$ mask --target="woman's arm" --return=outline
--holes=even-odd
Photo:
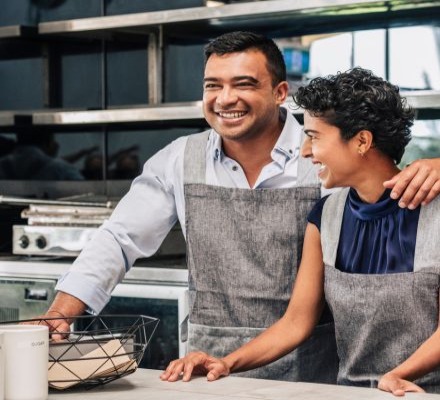
[[[398,396],[403,396],[405,392],[421,392],[425,391],[412,382],[410,382],[432,371],[440,365],[440,326],[409,358],[395,368],[384,375],[380,380],[378,385],[379,389],[390,392]]]
[[[252,369],[272,362],[293,350],[310,336],[322,312],[324,301],[323,291],[324,281],[324,272],[319,230],[312,224],[307,224],[303,248],[303,253],[294,288],[288,307],[283,317],[273,325],[258,336],[232,353],[221,359],[214,358],[203,352],[193,352],[181,359],[172,362],[161,376],[161,380],[176,381],[182,373],[184,382],[189,380],[193,372],[207,374],[208,380],[214,380],[221,376],[225,376],[230,373]]]

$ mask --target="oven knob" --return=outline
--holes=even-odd
[[[18,243],[18,245],[22,248],[24,249],[28,247],[30,242],[28,236],[24,235],[23,235],[19,238]]]
[[[35,240],[36,246],[40,249],[42,249],[46,247],[47,243],[46,239],[42,236],[38,236],[40,237],[37,237],[36,242]]]

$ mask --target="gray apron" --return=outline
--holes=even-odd
[[[205,184],[206,168],[206,148],[209,131],[190,136],[186,147],[184,166],[184,186],[186,214],[187,261],[189,273],[189,312],[188,349],[206,351],[218,357],[228,354],[259,334],[263,330],[278,320],[284,313],[288,304],[301,255],[307,213],[320,196],[316,175],[309,160],[300,160],[298,187],[286,189],[264,189],[254,190],[213,186]],[[282,380],[328,382],[336,382],[337,361],[333,322],[318,327],[309,341],[297,350],[268,366],[247,372],[245,376]]]
[[[439,320],[440,248],[438,241],[440,234],[440,203],[439,198],[429,205],[421,208],[418,227],[414,264],[414,272],[387,274],[354,274],[342,272],[335,268],[335,263],[348,188],[329,197],[324,206],[321,224],[321,238],[325,267],[325,295],[334,317],[338,352],[340,360],[338,384],[359,386],[376,387],[381,376],[407,359],[437,329]],[[415,382],[429,392],[440,392],[440,371],[433,371]]]

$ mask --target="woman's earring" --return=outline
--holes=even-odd
[[[364,153],[359,147],[358,152],[361,157],[364,157]]]

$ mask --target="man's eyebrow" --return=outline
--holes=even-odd
[[[251,76],[245,75],[241,76],[238,76],[233,78],[233,81],[237,81],[248,80],[252,82],[253,83],[259,83],[259,80]]]
[[[320,133],[319,131],[311,129],[303,129],[303,132],[306,133]]]
[[[253,83],[259,83],[259,80],[251,76],[245,75],[241,76],[237,76],[232,78],[232,79],[234,82],[241,81],[250,81]],[[204,82],[215,82],[220,81],[220,79],[215,77],[210,77],[208,76],[203,79]]]

